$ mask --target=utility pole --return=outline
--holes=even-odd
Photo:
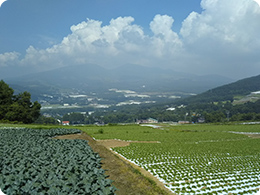
[[[226,110],[227,117],[227,121],[229,121],[229,117],[230,111]]]

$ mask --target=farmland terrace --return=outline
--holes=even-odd
[[[173,193],[186,195],[191,194],[255,194],[260,188],[260,165],[259,156],[260,146],[258,137],[256,137],[260,131],[260,124],[250,125],[235,124],[231,125],[176,125],[160,124],[161,128],[144,127],[135,125],[115,126],[102,126],[103,131],[99,131],[100,127],[83,127],[83,130],[98,140],[115,139],[123,140],[148,141],[159,141],[161,144],[151,143],[132,142],[128,147],[116,147],[111,149],[119,154],[124,158],[136,165],[143,168],[150,173],[160,181]],[[255,135],[253,138],[247,135]]]
[[[55,137],[55,139],[80,139],[87,140],[89,144],[95,152],[99,153],[102,159],[102,168],[106,170],[106,174],[109,175],[109,179],[113,180],[113,185],[119,190],[115,193],[120,195],[143,194],[145,195],[174,194],[166,188],[164,186],[160,181],[151,174],[144,169],[128,161],[120,155],[110,150],[110,148],[115,147],[123,147],[128,146],[132,143],[159,143],[156,141],[133,141],[111,140],[95,140],[90,136],[85,133],[81,133],[79,134],[64,135]]]
[[[30,163],[43,163],[42,157],[46,160],[49,150],[56,151],[57,146],[67,143],[77,148],[76,153],[69,146],[64,149],[60,148],[58,154],[53,156],[63,156],[63,158],[74,156],[81,159],[89,156],[85,152],[85,148],[88,144],[94,151],[94,155],[98,153],[101,158],[96,159],[101,159],[102,167],[108,177],[108,181],[101,181],[108,184],[108,190],[113,190],[110,181],[113,181],[112,185],[117,189],[115,194],[182,194],[186,195],[191,194],[254,194],[259,191],[260,187],[260,152],[259,136],[260,130],[260,124],[198,125],[181,125],[159,124],[159,128],[154,128],[149,126],[129,125],[117,125],[96,126],[77,126],[77,129],[71,130],[56,129],[44,130],[37,129],[32,131],[28,130],[29,134],[23,129],[0,129],[1,136],[4,136],[4,141],[0,143],[0,154],[4,160],[0,166],[6,165],[1,169],[0,182],[1,188],[5,190],[11,189],[6,178],[12,177],[8,171],[17,162],[16,166],[23,162],[22,166],[30,166],[23,157],[30,157]],[[31,188],[38,188],[44,185],[42,189],[55,190],[59,190],[56,188],[48,189],[48,184],[36,182],[35,184],[30,183],[21,189],[27,191]],[[62,172],[63,168],[62,161],[55,159],[51,164],[48,160],[44,165],[52,167],[54,162],[62,165],[55,168],[57,173]],[[66,190],[70,189],[65,182],[84,182],[77,179],[70,180],[64,179],[66,189],[60,182],[56,182],[59,189]],[[45,155],[42,156],[37,154],[41,159],[31,158],[33,155],[29,149],[36,152],[42,151]],[[47,151],[37,149],[39,141],[45,144]],[[22,133],[25,137],[31,140],[28,145],[18,133]],[[60,140],[56,142],[52,139],[45,139],[58,135],[64,135],[68,135],[54,138]],[[30,178],[27,173],[24,178],[28,180],[38,180],[38,177]],[[14,140],[17,136],[17,142],[9,142],[5,140]],[[24,144],[23,147],[15,147],[15,144]],[[70,161],[70,166],[69,171],[74,170]],[[31,173],[35,176],[35,171],[30,168]],[[20,180],[24,175],[19,173]],[[78,165],[78,161],[73,161],[75,165]],[[17,155],[22,158],[17,161]],[[20,171],[15,168],[13,172]],[[22,156],[20,151],[24,151]],[[15,158],[13,160],[9,154]],[[15,155],[11,152],[16,151]],[[51,176],[56,178],[55,174]],[[86,185],[78,185],[81,187]]]

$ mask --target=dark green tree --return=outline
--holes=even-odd
[[[12,99],[14,91],[13,89],[8,86],[10,85],[7,85],[2,79],[0,82],[0,119],[3,119],[8,110],[10,106],[13,102]]]
[[[41,106],[36,100],[33,104],[31,101],[31,96],[29,92],[24,92],[17,95],[14,95],[14,90],[7,85],[2,79],[0,82],[0,120],[16,121],[26,123],[31,123],[35,121],[40,115],[40,110]]]

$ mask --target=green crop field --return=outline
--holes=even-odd
[[[152,173],[156,177],[165,184],[165,186],[173,192],[179,194],[253,194],[260,190],[260,138],[260,125],[180,125],[176,126],[163,124],[158,128],[146,127],[137,125],[90,127],[83,127],[84,132],[85,131],[96,139],[114,139],[127,140],[150,141],[157,141],[160,143],[131,143],[128,147],[114,148],[113,150],[132,162]],[[256,136],[254,138],[248,137],[245,133]]]
[[[11,127],[0,127],[0,188],[6,195],[16,195],[33,194],[37,195],[50,194],[56,195],[57,194],[114,194],[116,189],[111,185],[112,181],[106,178],[104,171],[101,167],[101,159],[97,153],[94,153],[92,149],[85,140],[64,140],[52,139],[53,136],[68,134],[81,133],[76,129],[62,129],[58,128],[52,129],[33,129],[9,126]]]

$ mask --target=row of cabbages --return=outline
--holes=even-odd
[[[0,128],[0,136],[1,140],[0,145],[0,187],[3,192],[8,195],[31,194],[90,194],[114,194],[116,189],[112,185],[112,181],[106,177],[100,163],[101,159],[97,153],[94,153],[92,149],[85,140],[67,140],[49,139],[57,135],[80,133],[80,131],[75,129],[38,129],[16,128]]]

